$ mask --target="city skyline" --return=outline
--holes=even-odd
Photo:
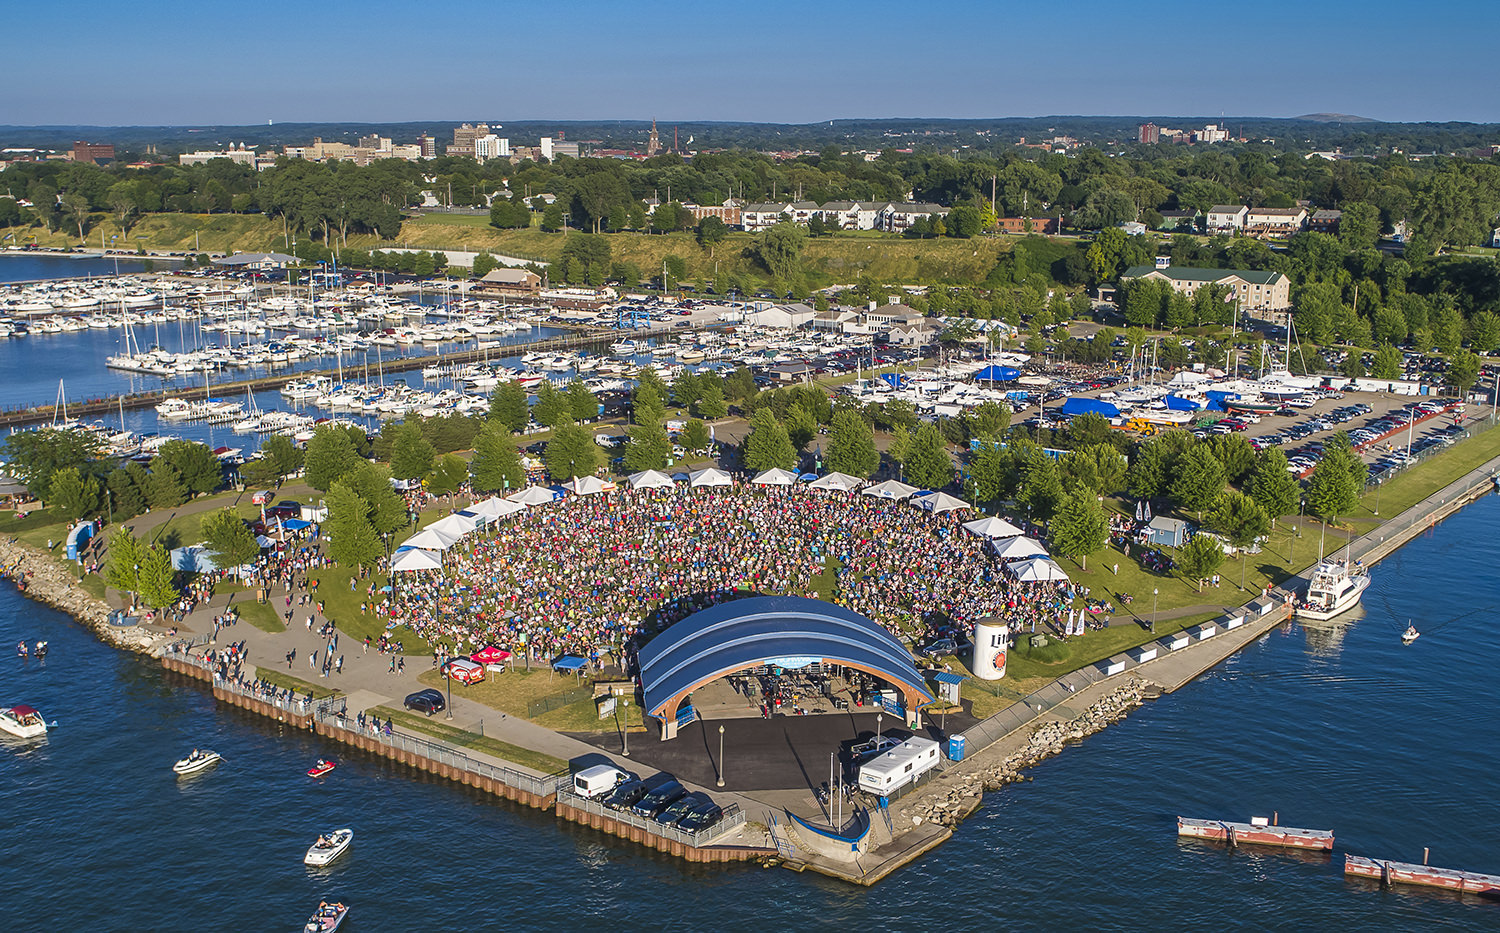
[[[243,6],[169,1],[144,19],[137,8],[23,6],[7,17],[14,35],[67,37],[67,67],[59,67],[57,42],[18,43],[10,59],[12,78],[4,122],[17,125],[244,125],[295,122],[399,122],[460,113],[507,114],[511,120],[631,120],[811,123],[832,119],[1029,117],[1050,115],[1175,114],[1287,117],[1327,111],[1402,122],[1500,122],[1500,98],[1470,91],[1486,84],[1492,7],[1468,0],[1423,10],[1419,20],[1392,2],[1265,3],[1249,14],[1176,2],[1157,4],[1145,15],[1090,0],[1044,9],[953,0],[923,8],[930,25],[913,24],[911,9],[885,0],[800,6],[777,0],[745,8],[648,0],[626,7],[595,0],[571,2],[569,16],[553,8],[500,9],[468,0],[449,0],[424,8],[420,24],[411,22],[411,8],[384,1],[325,4],[314,24],[289,0],[265,0],[248,16]]]

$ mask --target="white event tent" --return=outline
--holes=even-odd
[[[913,497],[908,501],[919,508],[937,514],[952,510],[972,508],[970,504],[963,500],[942,492],[930,492]]]
[[[596,495],[605,492],[608,488],[604,482],[604,481],[593,475],[576,477],[564,486],[576,495],[583,496]]]
[[[429,526],[405,541],[399,547],[405,547],[441,551],[445,550],[457,542],[460,536],[446,533]]]
[[[429,551],[414,547],[408,548],[404,547],[398,550],[391,563],[391,572],[401,572],[440,569],[442,565],[441,558]]]
[[[711,467],[689,473],[689,483],[692,488],[709,487],[724,487],[733,485],[732,477],[728,473]]]
[[[777,468],[769,468],[752,479],[752,484],[783,486],[790,486],[796,482],[798,474],[794,472]]]
[[[991,545],[992,551],[999,560],[1013,561],[1040,556],[1047,556],[1047,552],[1044,546],[1037,540],[1026,536],[1020,536],[994,540]]]
[[[836,490],[844,492],[851,492],[859,487],[865,481],[853,476],[835,471],[827,474],[809,483],[807,488],[822,490]]]
[[[670,489],[676,485],[670,476],[657,470],[645,470],[628,476],[627,481],[631,489]]]
[[[429,525],[429,529],[460,538],[474,530],[477,524],[476,520],[457,514],[451,514]]]
[[[1007,566],[1020,582],[1042,582],[1062,580],[1067,580],[1068,576],[1058,565],[1048,558],[1034,558],[1026,560],[1011,561]]]
[[[507,516],[523,510],[526,506],[521,503],[512,501],[496,496],[472,505],[468,511],[478,515],[493,518],[498,518]]]
[[[895,480],[888,480],[881,483],[864,488],[860,493],[863,495],[895,500],[906,500],[918,492],[920,488]]]
[[[538,486],[531,486],[505,497],[510,501],[528,506],[552,503],[557,500],[557,494],[549,488]]]
[[[1003,538],[1019,536],[1024,533],[1022,529],[1003,519],[992,516],[964,523],[962,527],[974,535],[987,538]]]

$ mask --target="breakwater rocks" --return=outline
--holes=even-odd
[[[26,596],[67,613],[92,630],[105,642],[116,647],[145,654],[158,637],[140,626],[111,626],[109,607],[80,586],[74,572],[55,557],[12,538],[2,538],[0,542],[0,565],[6,578],[11,579]]]
[[[1126,717],[1130,711],[1162,694],[1158,686],[1133,677],[1093,703],[1082,713],[1071,720],[1042,722],[1036,726],[1021,747],[996,764],[985,763],[983,754],[950,770],[944,777],[951,775],[957,779],[936,782],[929,792],[920,792],[899,808],[895,816],[915,827],[929,822],[952,827],[978,809],[982,792],[1001,788],[1015,782],[1030,779],[1021,772],[1060,752],[1069,743],[1079,741]]]

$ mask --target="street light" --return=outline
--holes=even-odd
[[[721,723],[718,728],[719,738],[719,762],[717,786],[721,788],[725,786],[724,773],[724,739],[725,727]]]
[[[447,692],[446,713],[445,719],[449,720],[453,720],[451,697],[451,657],[445,661],[444,665],[445,683]]]
[[[1154,587],[1153,590],[1153,610],[1150,625],[1150,630],[1153,635],[1156,631],[1157,604],[1158,600],[1159,589]]]
[[[877,714],[877,734],[876,749],[879,750],[883,729],[883,712]]]

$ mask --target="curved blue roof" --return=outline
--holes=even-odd
[[[819,600],[798,597],[766,596],[738,600],[704,609],[675,624],[643,647],[638,654],[646,712],[659,717],[673,712],[680,698],[700,686],[726,674],[782,659],[817,659],[865,670],[901,687],[909,698],[921,698],[924,704],[934,699],[907,649],[882,626],[850,610]]]

